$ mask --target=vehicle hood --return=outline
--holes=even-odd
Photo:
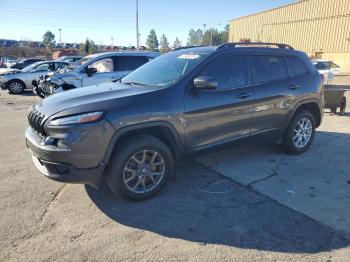
[[[71,90],[56,94],[44,99],[35,105],[36,109],[48,117],[63,111],[67,112],[67,114],[90,112],[94,111],[107,110],[116,106],[118,102],[123,103],[132,96],[150,92],[160,88],[154,87],[136,87],[119,83],[110,82]],[[79,111],[72,113],[72,108]]]
[[[13,73],[17,73],[21,71],[20,70],[11,68],[1,68],[0,71],[0,75],[4,75]]]

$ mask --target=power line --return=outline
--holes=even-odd
[[[2,9],[13,9],[14,11],[13,12],[18,15],[19,9],[20,11],[24,10],[27,10],[32,11],[28,14],[32,14],[34,13],[51,15],[50,13],[58,14],[64,16],[81,17],[81,14],[80,14],[76,12],[72,12],[72,10],[57,9],[53,10],[49,9],[23,8],[25,7],[17,8],[19,7],[2,7]],[[153,17],[156,16],[160,18],[160,17],[164,17],[165,19],[178,20],[184,20],[188,19],[190,20],[194,19],[196,20],[200,19],[207,20],[213,20],[217,21],[220,19],[214,17],[182,16],[172,14],[168,14],[153,12],[143,12],[142,15],[146,16],[148,15]],[[125,15],[125,11],[121,12],[115,11],[117,12],[102,11],[98,12],[98,16],[100,16],[104,18],[110,16],[115,17],[118,13],[118,16],[123,17],[130,17],[130,15]],[[97,16],[97,15],[96,11],[92,12],[86,12],[84,11],[82,15],[91,19],[91,16]],[[231,18],[227,18],[222,20],[228,20]]]
[[[99,27],[95,26],[90,26],[87,28],[85,28],[80,25],[76,25],[68,24],[70,25],[60,24],[61,27],[74,28],[87,29],[85,30],[96,29],[114,30],[115,32],[116,27],[112,25],[108,26],[103,26]],[[44,27],[42,26],[51,27],[57,27],[57,25],[47,24],[44,25],[42,24],[25,23],[15,22],[0,21],[0,24],[13,25],[22,25],[37,26]],[[123,26],[123,30],[133,31],[136,29],[133,27],[127,27]],[[157,31],[158,30],[166,31],[169,30],[169,27],[165,28],[162,27],[160,28],[157,27]],[[188,32],[188,30],[177,30],[177,32]],[[143,30],[147,30],[148,28],[143,27]]]

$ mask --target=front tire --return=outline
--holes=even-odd
[[[106,171],[106,180],[108,185],[112,192],[123,197],[135,200],[141,200],[150,197],[159,191],[165,184],[173,172],[173,156],[169,148],[160,140],[154,137],[147,135],[138,135],[131,137],[120,144],[118,144]]]
[[[295,154],[301,154],[307,151],[311,145],[315,135],[315,128],[316,128],[314,115],[308,111],[302,111],[297,113],[290,124],[284,138],[282,144],[285,150],[290,153]]]
[[[25,88],[25,87],[24,83],[18,80],[13,80],[8,83],[8,89],[11,94],[19,94],[23,93],[23,92]]]

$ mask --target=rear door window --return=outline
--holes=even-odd
[[[294,76],[302,75],[308,73],[308,70],[304,63],[298,58],[294,57],[286,57],[286,59],[289,75],[293,77]]]
[[[332,62],[331,69],[339,69],[340,68],[337,64],[333,63]]]
[[[54,70],[53,65],[52,63],[43,63],[45,64],[41,64],[37,66],[34,68],[36,72],[37,71],[49,71]]]
[[[144,56],[120,56],[113,58],[115,59],[116,71],[132,71],[143,65],[149,61],[148,57]]]
[[[286,66],[283,57],[277,56],[271,56],[264,55],[260,56],[252,56],[253,83],[260,83],[279,80],[283,79],[288,77]]]

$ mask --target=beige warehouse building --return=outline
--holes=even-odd
[[[229,41],[236,42],[248,39],[253,42],[274,42],[290,44],[296,49],[303,50],[311,56],[317,58],[331,60],[338,64],[342,67],[343,71],[350,72],[350,0],[303,0],[295,3],[255,14],[231,20],[230,25]]]

